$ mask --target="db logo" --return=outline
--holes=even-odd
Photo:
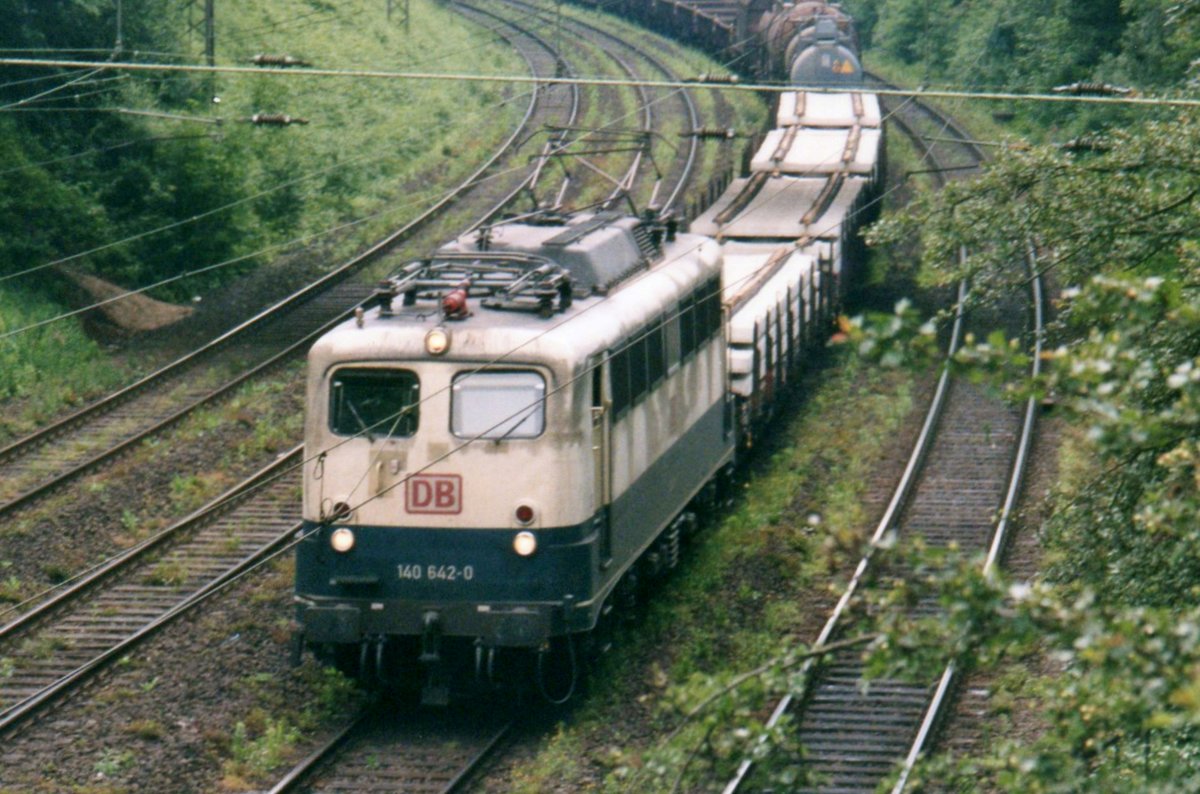
[[[406,509],[408,513],[431,514],[460,514],[462,509],[462,483],[460,475],[438,475],[425,474],[412,476],[406,483]]]

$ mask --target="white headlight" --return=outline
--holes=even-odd
[[[525,557],[532,555],[537,550],[537,540],[533,533],[526,531],[518,533],[514,538],[513,547],[515,552],[519,555]]]
[[[343,527],[334,531],[330,537],[331,547],[336,551],[342,553],[347,552],[353,548],[355,544],[355,536],[352,530]]]
[[[446,352],[450,345],[450,335],[447,329],[441,327],[437,327],[430,330],[425,337],[425,344],[427,352],[431,355],[437,356]]]

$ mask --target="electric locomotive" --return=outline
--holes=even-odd
[[[308,356],[304,537],[297,547],[296,614],[304,644],[358,676],[421,672],[427,701],[445,701],[449,681],[489,679],[519,657],[576,656],[574,637],[591,632],[638,577],[673,565],[690,519],[688,504],[711,497],[713,480],[733,459],[736,434],[726,389],[726,345],[722,318],[720,249],[711,238],[676,233],[674,224],[608,212],[504,224],[460,239],[398,271],[382,285],[372,307],[319,339]]]
[[[425,702],[446,702],[452,685],[534,679],[551,700],[572,691],[582,645],[602,644],[603,626],[634,601],[642,582],[675,567],[683,540],[732,467],[736,450],[748,445],[813,346],[823,342],[857,254],[857,228],[875,212],[883,160],[882,117],[874,95],[797,91],[781,94],[775,122],[742,177],[695,219],[685,235],[672,219],[604,211],[565,216],[547,212],[473,232],[398,270],[354,318],[322,337],[309,352],[302,538],[297,547],[296,602],[299,644],[361,679],[422,681]],[[804,2],[763,16],[761,34],[773,61],[798,83],[844,85],[861,80],[852,24],[834,3]]]

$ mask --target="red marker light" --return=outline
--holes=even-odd
[[[533,521],[534,517],[534,512],[533,508],[527,505],[520,505],[515,512],[515,516],[520,523],[527,525]]]
[[[458,288],[446,294],[442,300],[442,307],[443,313],[446,318],[451,320],[462,319],[469,315],[467,304],[468,295],[466,289]]]

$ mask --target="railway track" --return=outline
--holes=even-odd
[[[699,143],[694,137],[687,142],[685,155],[674,157],[664,170],[654,161],[654,179],[650,180],[645,161],[651,150],[654,135],[665,137],[654,127],[661,126],[655,119],[685,118],[691,129],[699,127],[699,114],[690,92],[634,86],[638,98],[633,110],[611,119],[596,129],[575,131],[578,144],[593,144],[600,159],[617,152],[633,151],[620,176],[615,176],[583,159],[583,167],[597,173],[612,187],[601,206],[609,208],[629,197],[638,197],[637,206],[656,206],[668,210],[674,207],[679,197],[690,182],[696,166]],[[679,78],[660,59],[602,28],[570,15],[555,16],[534,5],[516,0],[503,0],[506,5],[542,22],[546,27],[602,43],[601,48],[625,76],[634,81],[647,79],[646,66],[659,77],[674,81]],[[563,184],[557,194],[556,205],[579,195],[577,185]],[[637,131],[644,135],[644,144],[628,126],[637,115]],[[567,154],[573,149],[567,142],[556,147]],[[662,184],[668,185],[668,192],[664,198]],[[669,102],[673,109],[662,109]]]
[[[487,162],[437,204],[361,256],[201,348],[126,389],[0,453],[0,495],[0,517],[5,521],[14,511],[113,460],[142,441],[162,433],[202,406],[214,402],[245,384],[268,377],[288,363],[299,360],[313,340],[328,327],[347,318],[374,288],[353,275],[409,240],[425,248],[434,244],[433,236],[419,234],[423,227],[454,203],[482,213],[517,194],[532,170],[525,164],[518,170],[502,169],[503,180],[486,176],[518,145],[520,135],[532,125],[572,120],[579,107],[573,89],[563,87],[537,93],[529,102],[522,124]],[[553,74],[559,60],[543,39],[507,24],[501,29],[524,54],[535,74]],[[6,620],[44,600],[71,590],[74,578],[48,589],[26,603],[0,610],[0,620]],[[19,549],[5,556],[21,565]],[[63,457],[55,469],[55,455]]]
[[[988,565],[995,565],[1003,548],[1008,518],[1019,492],[1033,428],[1034,410],[1032,403],[1020,412],[966,383],[954,382],[944,370],[909,462],[873,538],[872,549],[891,531],[902,539],[920,535],[930,547],[956,546],[967,554],[988,553]],[[912,764],[929,746],[952,692],[953,669],[925,682],[874,680],[865,692],[861,687],[865,667],[860,650],[847,648],[805,668],[807,684],[800,699],[785,698],[774,708],[770,725],[789,713],[796,722],[798,738],[806,753],[801,766],[818,783],[805,791],[874,792],[902,764],[902,774],[893,791],[902,791]],[[931,107],[898,108],[913,115],[896,124],[932,157],[927,138],[948,138],[971,162],[946,162],[939,153],[936,171],[940,180],[947,171],[978,165],[983,159],[957,127]],[[868,552],[816,641],[817,646],[837,641],[845,627],[844,613],[849,602],[887,562]],[[757,788],[752,765],[746,762],[724,789],[725,794]],[[959,313],[950,339],[948,357],[959,347],[966,321],[961,309],[966,292],[965,284],[959,290]],[[935,616],[941,608],[929,599],[913,607],[914,615]],[[1036,284],[1033,297],[1035,338],[1041,335],[1040,293]],[[891,575],[904,576],[906,572],[893,566],[886,568]],[[931,135],[928,126],[933,124],[940,134]]]
[[[331,792],[401,791],[411,794],[449,794],[460,790],[484,761],[501,745],[513,727],[511,722],[483,714],[477,703],[470,714],[459,709],[396,715],[386,704],[366,712],[293,768],[270,790],[270,794],[293,792]]]
[[[687,139],[686,156],[673,158],[648,191],[642,191],[647,197],[644,206],[658,206],[667,211],[677,208],[684,190],[692,183],[700,146],[698,138],[690,135]],[[695,101],[690,92],[685,90],[643,89],[641,91],[645,116],[643,127],[648,133],[653,130],[653,112],[664,105],[673,104],[674,108],[659,111],[664,118],[682,117],[687,125],[687,130],[696,130],[701,126]],[[623,67],[632,79],[653,79],[678,80],[680,76],[667,67],[662,61],[650,53],[636,48],[608,31],[578,19],[571,19],[568,24],[576,32],[608,41],[612,47],[628,51],[638,60],[657,73],[657,78],[646,75],[626,59],[622,59]],[[633,194],[636,190],[630,178],[626,183],[628,193]],[[646,169],[641,169],[633,174],[645,178]],[[660,186],[664,183],[669,187],[665,197]],[[613,195],[609,200],[616,201],[621,196]]]
[[[301,527],[295,494],[299,486],[302,449],[297,448],[211,505],[90,574],[0,629],[0,657],[6,660],[7,675],[0,677],[0,734],[13,729],[179,616],[285,547]]]

